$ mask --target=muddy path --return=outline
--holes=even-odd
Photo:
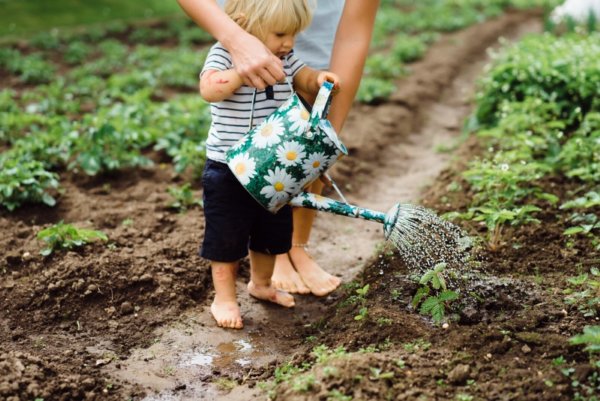
[[[203,228],[202,210],[194,209],[180,215],[167,208],[166,188],[180,181],[159,164],[154,168],[120,173],[97,178],[63,177],[65,192],[55,209],[29,207],[12,214],[0,212],[2,277],[0,295],[3,307],[0,317],[0,396],[15,395],[26,399],[101,399],[194,400],[200,399],[241,400],[253,399],[262,394],[255,384],[270,377],[271,367],[305,351],[303,330],[322,317],[341,296],[341,289],[324,298],[297,296],[294,310],[286,310],[249,299],[244,289],[248,276],[247,265],[240,269],[238,288],[245,326],[240,332],[217,329],[207,309],[212,295],[208,265],[196,255]],[[426,185],[433,181],[453,155],[438,149],[451,147],[460,134],[463,120],[469,114],[475,81],[487,60],[486,49],[497,44],[499,36],[515,41],[520,35],[541,30],[541,16],[524,13],[512,13],[444,37],[432,47],[423,60],[410,66],[413,74],[398,83],[399,89],[390,102],[375,106],[356,106],[342,136],[351,153],[332,172],[350,202],[384,212],[397,202],[418,202]],[[349,283],[367,265],[379,256],[383,239],[382,226],[338,216],[319,214],[310,247],[317,262]],[[62,220],[103,230],[112,239],[108,248],[100,244],[44,259],[38,255],[41,245],[34,237],[46,224]]]

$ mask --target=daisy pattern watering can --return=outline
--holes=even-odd
[[[292,94],[283,104],[256,127],[252,129],[252,115],[250,119],[250,130],[240,141],[226,152],[226,161],[230,169],[247,191],[268,211],[275,213],[297,195],[301,193],[304,187],[312,182],[321,175],[343,155],[347,155],[347,149],[340,141],[334,129],[326,117],[331,99],[333,84],[327,81],[321,87],[310,113],[288,81]],[[254,99],[251,107],[253,113]]]

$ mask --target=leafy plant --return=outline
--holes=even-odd
[[[595,353],[600,352],[600,326],[585,326],[583,332],[583,333],[575,336],[570,339],[570,343],[577,345],[584,344],[586,345],[585,350],[591,353]]]
[[[354,320],[359,321],[365,321],[368,315],[368,309],[365,305],[366,303],[366,297],[370,287],[369,283],[368,285],[367,283],[364,287],[356,289],[356,292],[358,301],[362,306],[359,310],[359,314],[354,317]]]
[[[89,229],[77,228],[70,224],[66,224],[62,221],[41,231],[37,234],[37,238],[45,242],[48,245],[40,253],[45,256],[49,255],[56,250],[68,250],[76,248],[97,240],[107,241],[108,237],[103,232]]]
[[[76,157],[69,167],[72,169],[79,167],[89,175],[95,175],[100,172],[105,171],[115,170],[126,167],[147,166],[152,164],[152,161],[141,155],[140,151],[136,147],[135,143],[122,132],[117,130],[113,125],[105,123],[98,128],[92,128],[78,141],[75,149]]]
[[[395,84],[390,80],[366,76],[362,79],[356,96],[358,101],[368,104],[377,104],[388,98],[395,90]]]
[[[167,191],[172,196],[174,200],[169,204],[169,207],[176,209],[181,212],[185,211],[189,208],[196,206],[202,206],[203,204],[202,200],[195,198],[189,182],[180,187],[174,186],[169,187]]]
[[[43,203],[49,206],[54,206],[56,202],[55,198],[51,195],[51,191],[59,188],[58,174],[47,171],[43,163],[38,161],[20,160],[16,158],[4,160],[0,159],[0,204],[11,211],[25,203]]]
[[[590,268],[590,273],[584,273],[578,276],[567,279],[569,287],[562,292],[567,296],[564,299],[567,304],[576,306],[579,311],[586,317],[597,317],[600,313],[600,271],[597,267]]]
[[[419,312],[424,315],[430,315],[435,323],[440,323],[444,318],[446,309],[449,303],[458,298],[458,293],[447,288],[446,280],[444,276],[444,270],[447,266],[446,263],[437,263],[434,267],[423,274],[419,280],[420,287],[415,294],[411,303],[415,310],[420,304]]]

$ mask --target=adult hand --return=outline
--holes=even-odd
[[[237,35],[236,39],[232,41],[228,48],[233,60],[233,64],[236,71],[242,79],[244,84],[256,88],[263,91],[267,86],[271,86],[285,78],[282,61],[271,52],[259,39],[248,33],[244,32],[244,34]]]

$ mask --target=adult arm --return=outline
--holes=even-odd
[[[262,90],[267,86],[272,85],[285,78],[281,60],[271,53],[267,47],[257,38],[245,31],[230,18],[218,5],[215,0],[177,0],[182,9],[202,28],[208,32],[228,50],[232,57],[235,70],[240,76],[245,84]]]
[[[339,93],[333,100],[330,113],[328,118],[336,130],[340,132],[351,108],[360,83],[365,61],[367,57],[377,10],[379,5],[379,0],[346,0],[335,38],[331,60],[330,70],[338,75],[343,89]]]

